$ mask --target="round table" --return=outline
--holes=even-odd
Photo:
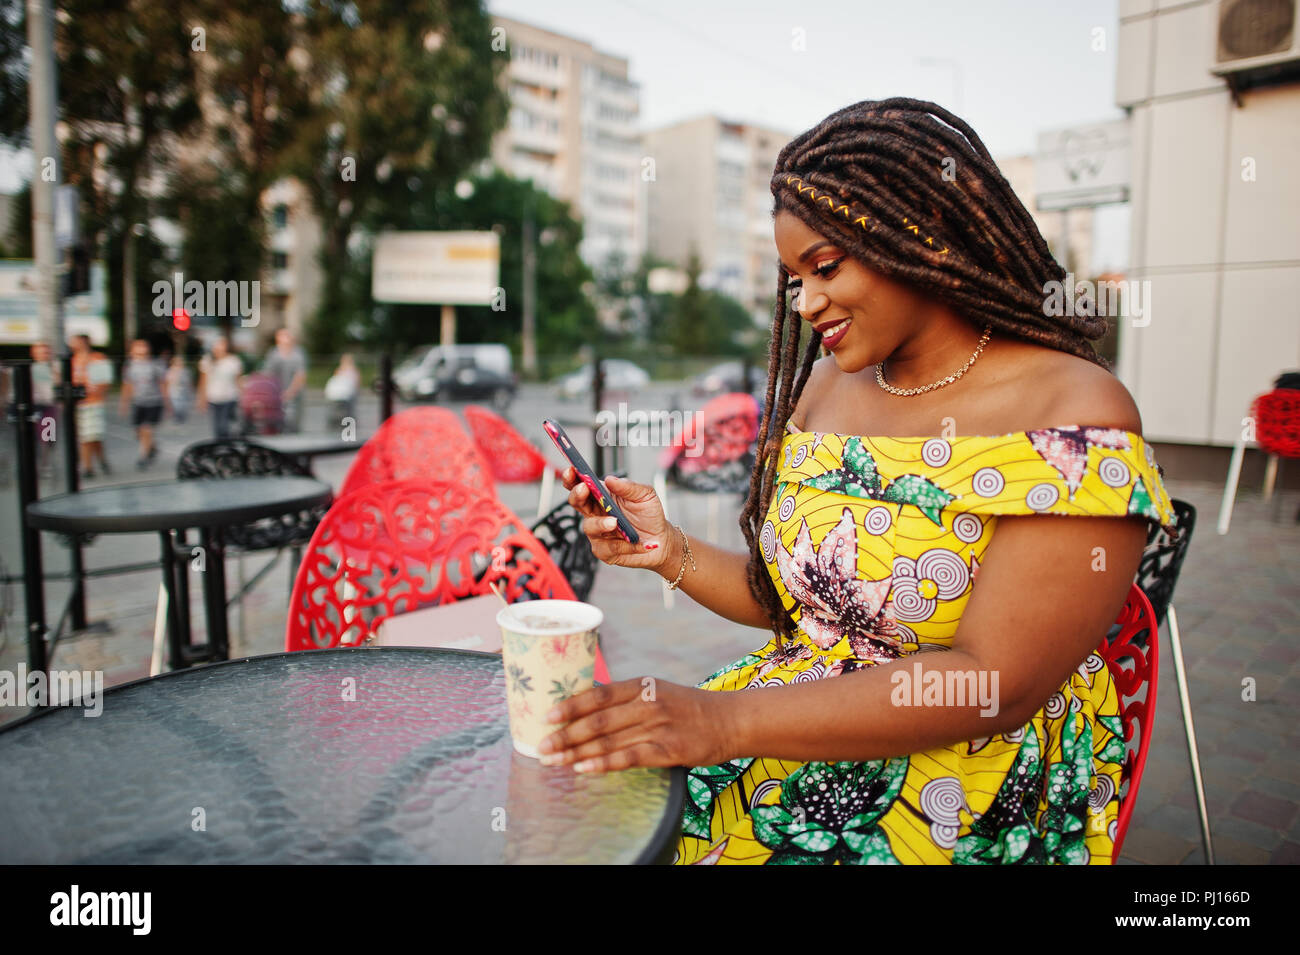
[[[305,467],[310,468],[311,459],[317,456],[348,453],[358,451],[367,439],[361,438],[346,440],[334,433],[322,434],[308,434],[295,433],[278,435],[253,435],[246,438],[250,443],[265,447],[295,459]]]
[[[227,657],[226,596],[223,547],[219,528],[326,505],[333,497],[330,486],[313,478],[297,476],[258,476],[223,479],[176,481],[113,486],[48,497],[28,505],[25,516],[30,527],[73,535],[86,534],[155,532],[161,535],[163,576],[168,595],[172,666]],[[210,565],[216,572],[203,574],[208,640],[204,647],[190,647],[188,613],[178,602],[179,583],[187,580],[184,567],[178,568],[171,532],[198,527],[205,568]]]
[[[237,659],[122,685],[104,692],[100,716],[78,707],[49,707],[0,731],[0,800],[7,824],[0,826],[0,864],[262,863],[644,863],[671,860],[679,834],[685,770],[638,769],[586,777],[567,767],[547,767],[514,751],[509,735],[500,655],[420,648],[340,648]]]

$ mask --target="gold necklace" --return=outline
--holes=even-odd
[[[951,383],[963,376],[976,360],[991,337],[991,325],[985,329],[976,349],[970,358],[960,370],[937,382],[921,387],[906,389],[895,388],[885,381],[883,373],[883,361],[876,366],[876,378],[880,387],[890,393],[899,396],[910,396],[930,391]]]

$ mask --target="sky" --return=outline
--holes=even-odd
[[[1041,130],[1122,117],[1114,102],[1118,0],[817,0],[816,4],[771,0],[487,0],[488,11],[589,41],[599,50],[628,59],[630,79],[640,85],[642,129],[651,129],[703,113],[799,133],[841,107],[865,99],[904,96],[935,101],[962,117],[977,131],[994,157],[1031,154]],[[1110,206],[1099,209],[1094,254],[1096,267],[1122,266],[1127,255],[1127,208]],[[29,159],[0,152],[0,191],[13,192],[27,175]]]
[[[935,101],[968,120],[995,156],[1033,152],[1038,130],[1122,116],[1114,103],[1117,0],[817,0],[816,4],[769,0],[488,0],[489,11],[589,41],[599,50],[628,59],[630,78],[641,85],[642,123],[647,130],[705,112],[788,130],[793,135],[810,127],[835,110],[863,99],[905,96]],[[1094,30],[1102,29],[1105,50],[1094,51]]]

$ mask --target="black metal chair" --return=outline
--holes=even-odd
[[[220,538],[227,552],[232,548],[239,559],[240,587],[229,603],[240,603],[240,631],[243,638],[244,618],[242,599],[278,561],[281,553],[287,548],[292,551],[294,572],[303,547],[308,543],[329,505],[324,505],[281,516],[262,519],[247,524],[226,526],[219,530]],[[224,438],[196,442],[186,447],[177,462],[177,477],[181,480],[205,480],[252,476],[312,476],[310,470],[295,458],[240,438]],[[248,581],[244,579],[242,556],[246,553],[275,550],[275,556]],[[182,532],[178,541],[180,556],[188,558],[189,550]],[[185,594],[186,588],[178,588],[178,594]]]
[[[546,549],[549,557],[560,569],[578,600],[585,601],[591,592],[599,564],[592,550],[589,539],[581,531],[582,516],[570,506],[566,500],[546,514],[530,528],[531,532]],[[471,563],[476,581],[481,580],[491,566],[491,558],[485,554],[471,555]],[[513,566],[519,551],[517,547],[503,560],[506,565]],[[525,583],[529,579],[526,575],[520,578]]]
[[[196,442],[185,448],[177,463],[177,479],[224,479],[249,476],[297,476],[312,477],[310,470],[295,458],[242,439],[228,438]],[[303,546],[309,542],[312,534],[328,507],[322,506],[297,513],[224,528],[223,537],[227,544],[244,551],[254,551]]]
[[[568,581],[578,600],[586,601],[594,585],[598,563],[589,540],[581,530],[581,516],[566,500],[545,515],[532,526],[531,531],[547,549],[551,558],[559,567]]]
[[[1136,582],[1147,596],[1155,613],[1158,639],[1158,627],[1167,617],[1172,654],[1200,820],[1202,838],[1207,864],[1215,864],[1197,745],[1186,679],[1180,632],[1172,599],[1179,574],[1188,550],[1196,519],[1196,509],[1185,501],[1174,499],[1171,503],[1175,512],[1176,538],[1154,523],[1150,525],[1147,542],[1138,570]]]

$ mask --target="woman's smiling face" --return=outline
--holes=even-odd
[[[907,287],[876,272],[850,256],[836,241],[812,229],[792,213],[781,209],[775,218],[774,235],[783,269],[787,272],[796,310],[802,319],[823,334],[823,345],[828,348],[840,370],[851,374],[884,361],[916,328],[916,318],[930,302]]]

